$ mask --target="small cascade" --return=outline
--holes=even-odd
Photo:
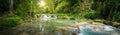
[[[80,27],[82,32],[81,33],[81,34],[86,35],[110,35],[112,34],[104,32],[98,31],[97,31],[91,27],[89,26],[82,26]]]
[[[51,20],[51,16],[45,15],[47,14],[42,14],[40,17],[40,21],[43,22],[47,22]]]
[[[100,26],[100,24],[98,25],[86,24],[81,25],[83,26],[79,26],[79,27],[81,31],[82,32],[77,34],[80,35],[118,35],[118,33],[120,33],[120,32],[114,32],[116,31],[116,28],[115,28],[111,26],[101,24]]]

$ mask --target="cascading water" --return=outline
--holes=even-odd
[[[89,26],[81,26],[81,32],[82,30],[81,34],[84,35],[112,35],[110,33],[102,32],[91,29]]]
[[[115,28],[111,26],[106,25],[102,25],[100,26],[104,28],[102,28],[103,30],[103,31],[95,29],[94,30],[92,25],[92,28],[89,24],[87,25],[79,26],[79,27],[81,31],[82,32],[77,35],[119,35],[120,32],[115,32],[116,30],[116,28]],[[96,24],[96,26],[97,26],[97,25]],[[114,31],[114,32],[113,33],[113,31]],[[117,30],[118,30],[118,29],[117,29]],[[119,30],[119,31],[120,31],[120,30]]]

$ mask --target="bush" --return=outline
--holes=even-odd
[[[70,17],[66,14],[61,14],[57,15],[58,19],[69,19]]]
[[[101,15],[100,17],[99,13],[97,13],[89,11],[90,12],[84,12],[80,14],[72,14],[71,17],[79,19],[101,19]]]
[[[100,19],[101,17],[98,13],[92,12],[85,12],[80,15],[84,18],[91,19]]]
[[[116,12],[118,13],[115,13],[111,19],[108,20],[118,21],[119,23],[120,19],[120,12]]]
[[[6,18],[0,19],[0,30],[2,30],[12,27],[16,26],[20,19],[19,17],[10,17]]]

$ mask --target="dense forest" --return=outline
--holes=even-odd
[[[45,14],[53,16],[56,15],[58,16],[58,19],[64,19],[71,18],[69,19],[74,20],[78,19],[76,20],[86,19],[95,20],[97,19],[102,20],[106,20],[105,23],[105,24],[113,26],[117,28],[119,28],[120,26],[120,24],[116,25],[113,23],[111,22],[120,22],[120,0],[0,0],[0,30],[4,30],[10,28],[11,28],[24,23],[28,23],[34,21],[35,17],[36,14],[38,17],[42,14]]]

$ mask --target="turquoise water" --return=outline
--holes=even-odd
[[[107,32],[103,31],[97,31],[94,29],[89,28],[89,25],[84,26],[83,24],[83,26],[79,26],[79,28],[75,26],[77,25],[74,25],[76,21],[77,20],[68,20],[66,19],[62,20],[64,19],[61,19],[57,20],[53,20],[46,22],[42,23],[38,22],[34,22],[26,23],[22,24],[8,30],[4,31],[0,31],[0,35],[116,35],[114,34],[119,35],[120,31],[119,29],[112,27],[105,28],[108,30],[111,30]],[[105,26],[107,26],[106,24]]]

